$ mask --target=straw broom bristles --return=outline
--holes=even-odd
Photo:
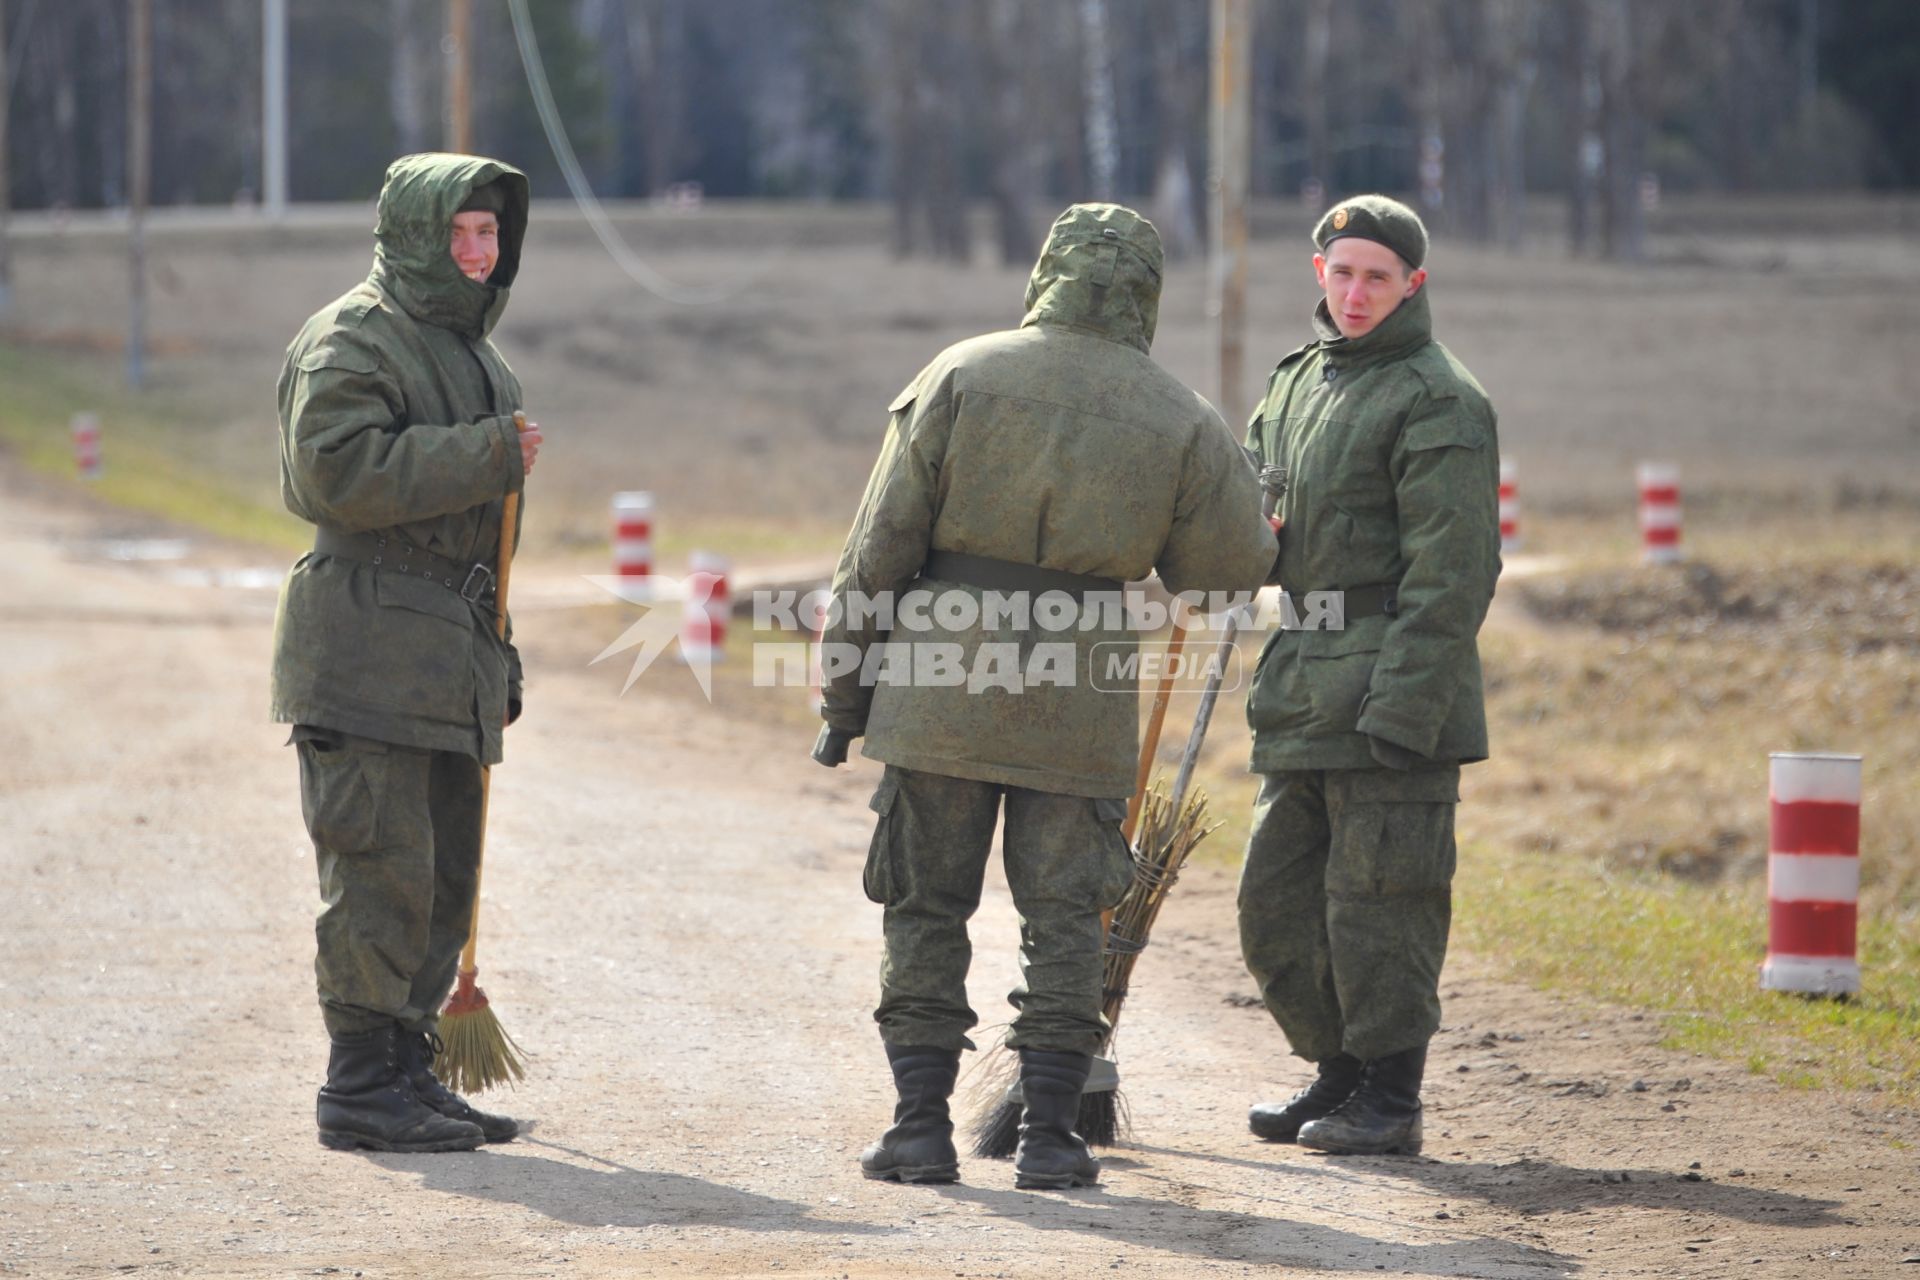
[[[1138,835],[1133,847],[1134,880],[1112,914],[1104,954],[1102,1008],[1110,1027],[1098,1053],[1104,1057],[1110,1052],[1133,972],[1166,897],[1194,848],[1219,826],[1206,824],[1207,796],[1196,788],[1173,816],[1172,803],[1159,779],[1144,794],[1139,816]],[[1012,1155],[1016,1147],[1022,1106],[1017,1089],[1018,1056],[998,1051],[973,1093],[992,1100],[972,1129],[974,1154],[995,1159]],[[1124,1101],[1116,1088],[1083,1093],[1076,1129],[1091,1145],[1110,1146],[1130,1129]]]
[[[476,1094],[501,1084],[512,1085],[526,1077],[518,1045],[501,1025],[476,979],[477,973],[464,970],[459,974],[456,989],[442,1014],[439,1031],[443,1046],[434,1063],[435,1074],[457,1094]]]

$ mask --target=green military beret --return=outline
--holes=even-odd
[[[1313,241],[1322,252],[1331,241],[1345,237],[1361,238],[1382,244],[1393,250],[1415,270],[1423,265],[1429,243],[1427,231],[1418,214],[1407,205],[1382,195],[1371,194],[1352,197],[1336,205],[1323,216],[1314,230]]]
[[[497,178],[496,180],[475,186],[455,212],[459,213],[484,211],[493,213],[497,216],[504,214],[507,207],[507,194]]]

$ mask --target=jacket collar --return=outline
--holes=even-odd
[[[1356,339],[1346,339],[1339,334],[1324,297],[1315,308],[1313,323],[1323,358],[1336,369],[1343,371],[1400,358],[1432,341],[1431,314],[1428,301],[1429,288],[1424,286],[1411,297],[1405,300],[1376,328]]]

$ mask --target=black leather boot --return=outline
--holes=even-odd
[[[885,1045],[898,1095],[893,1125],[859,1157],[864,1176],[878,1180],[896,1180],[903,1183],[950,1183],[958,1180],[959,1167],[948,1103],[958,1077],[960,1050]]]
[[[512,1140],[519,1131],[519,1123],[510,1117],[482,1112],[446,1087],[434,1073],[433,1062],[444,1047],[436,1033],[401,1030],[400,1035],[400,1053],[401,1065],[420,1100],[439,1114],[478,1126],[488,1143],[502,1143]]]
[[[1252,1133],[1270,1141],[1290,1143],[1295,1141],[1303,1124],[1327,1116],[1351,1095],[1360,1083],[1362,1067],[1360,1060],[1346,1054],[1339,1054],[1317,1064],[1317,1076],[1313,1083],[1284,1103],[1262,1103],[1250,1108],[1249,1121]]]
[[[1424,1045],[1365,1062],[1360,1083],[1351,1096],[1324,1118],[1306,1123],[1299,1131],[1297,1140],[1301,1145],[1335,1154],[1418,1154],[1422,1147],[1422,1109],[1419,1095],[1428,1047]]]
[[[400,1027],[394,1023],[377,1030],[333,1036],[327,1078],[317,1097],[316,1116],[321,1144],[340,1151],[361,1148],[399,1152],[441,1152],[474,1150],[486,1140],[479,1126],[439,1114],[420,1099],[400,1062]]]
[[[1022,1189],[1060,1189],[1097,1184],[1100,1165],[1076,1130],[1081,1094],[1091,1067],[1092,1055],[1023,1048],[1019,1050],[1023,1114],[1015,1160],[1015,1187]]]

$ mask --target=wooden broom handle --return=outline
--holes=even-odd
[[[1131,843],[1148,785],[1175,679],[1177,658],[1183,647],[1187,633],[1187,620],[1182,600],[1176,596],[1173,600],[1173,629],[1167,647],[1167,663],[1158,685],[1144,736],[1137,769],[1135,791],[1130,798],[1122,834]]]
[[[507,596],[518,523],[520,494],[512,491],[504,497],[496,565],[496,633],[504,641],[506,637],[507,621]],[[477,942],[481,866],[477,865],[474,900],[468,938],[463,948],[458,967],[461,974],[471,975],[476,972]],[[483,767],[480,812],[481,855],[483,855],[490,784],[490,767]],[[526,430],[527,420],[523,411],[514,411],[513,419],[517,434]]]

